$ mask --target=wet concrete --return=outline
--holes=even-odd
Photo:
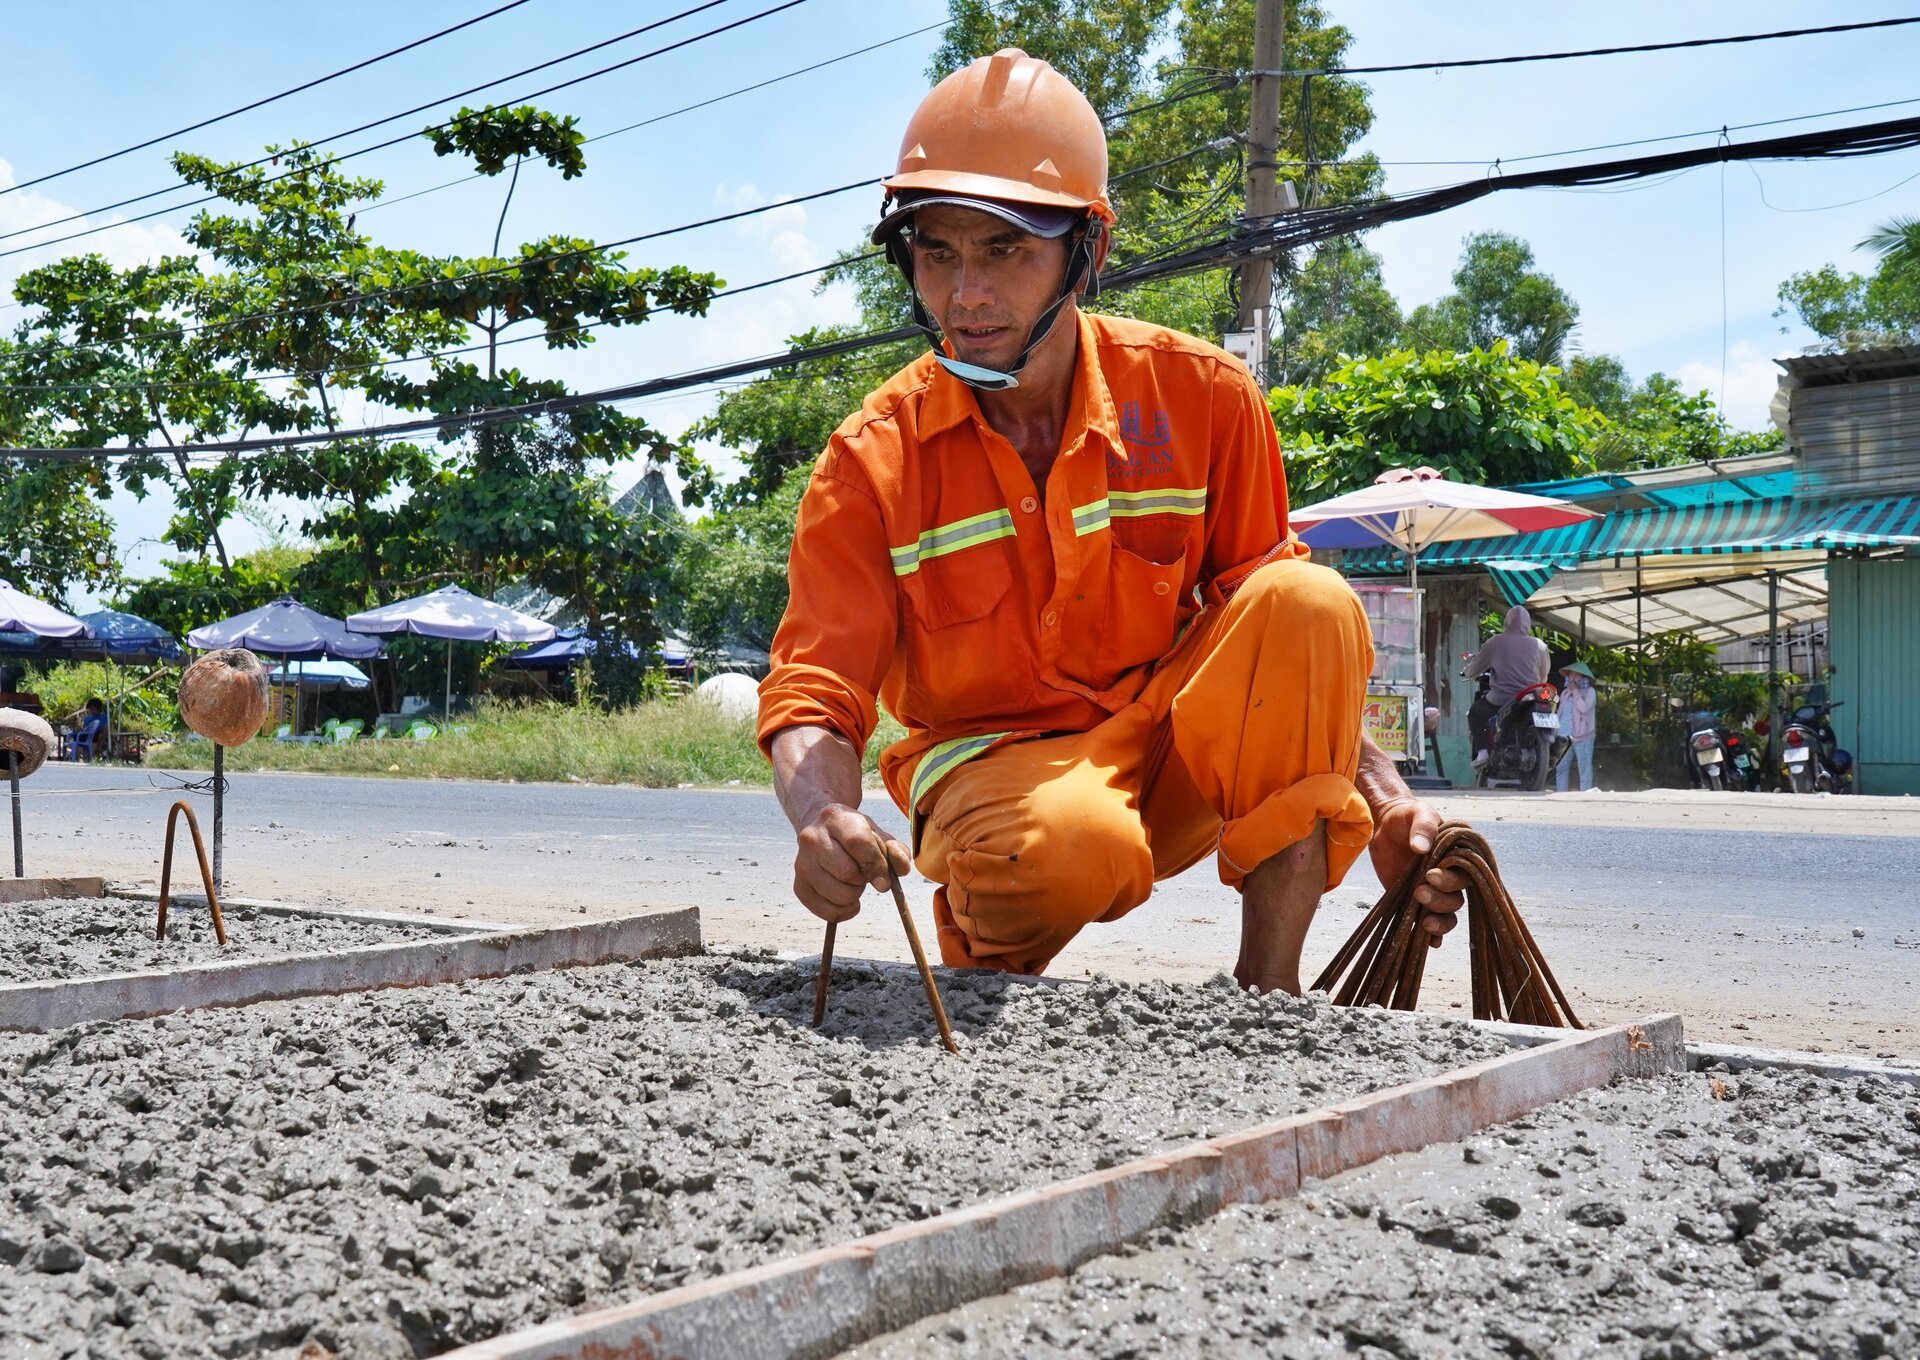
[[[0,983],[46,981],[339,950],[436,937],[437,931],[404,923],[363,923],[319,916],[291,917],[232,905],[222,906],[228,942],[219,946],[204,900],[173,901],[169,907],[166,942],[154,939],[157,904],[112,898],[73,898],[0,905]]]
[[[848,1360],[997,1356],[1362,1357],[1378,1360],[1487,1355],[1698,1360],[1721,1355],[1831,1358],[1920,1356],[1920,1089],[1880,1080],[1840,1082],[1775,1072],[1692,1074],[1621,1084],[1560,1103],[1462,1144],[1438,1146],[1307,1187],[1298,1200],[1234,1210],[1202,1225],[1084,1267],[1076,1274],[945,1314],[848,1352]]]
[[[355,1358],[416,1356],[891,1226],[1492,1055],[1500,1045],[1466,1026],[1337,1012],[1319,1002],[1242,995],[1229,983],[1031,987],[978,973],[947,977],[943,991],[964,1052],[941,1052],[913,975],[859,964],[837,970],[826,1029],[809,1031],[813,968],[755,955],[582,969],[416,990],[272,1004],[0,1039],[0,1352],[12,1356],[294,1355],[307,1345]]]

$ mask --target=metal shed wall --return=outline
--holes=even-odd
[[[1920,558],[1870,560],[1837,558],[1829,564],[1830,644],[1833,669],[1832,697],[1846,703],[1832,715],[1839,744],[1854,753],[1858,766],[1856,786],[1863,794],[1920,794],[1920,721],[1916,721],[1916,703],[1920,698]]]

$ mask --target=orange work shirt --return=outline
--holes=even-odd
[[[908,813],[939,778],[968,758],[1010,737],[1089,730],[1132,701],[1200,604],[1222,600],[1243,577],[1265,561],[1307,553],[1287,532],[1285,484],[1274,426],[1251,373],[1225,352],[1183,334],[1137,321],[1080,313],[1078,354],[1064,433],[1042,497],[1013,445],[988,425],[971,390],[925,355],[898,372],[831,436],[801,501],[789,564],[790,600],[771,648],[771,671],[760,687],[758,737],[764,750],[784,728],[808,724],[832,729],[863,751],[875,727],[877,698],[909,731],[882,756],[881,771],[891,796]]]

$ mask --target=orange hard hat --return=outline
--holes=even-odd
[[[952,73],[927,94],[907,124],[895,174],[883,181],[891,203],[897,196],[907,202],[887,214],[874,236],[878,240],[899,225],[899,219],[936,198],[945,201],[980,199],[1086,214],[1110,225],[1115,217],[1106,192],[1108,159],[1103,122],[1084,95],[1048,63],[1008,47]]]

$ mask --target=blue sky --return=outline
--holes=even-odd
[[[1581,346],[1620,355],[1637,377],[1657,369],[1718,392],[1738,425],[1759,426],[1774,382],[1771,358],[1809,343],[1771,316],[1780,279],[1830,260],[1865,268],[1852,246],[1874,223],[1920,204],[1920,170],[1920,151],[1847,162],[1711,167],[1623,192],[1509,192],[1370,236],[1404,307],[1442,294],[1466,233],[1497,229],[1520,235],[1582,306]],[[1489,162],[1637,138],[1712,131],[1643,151],[1711,142],[1720,127],[1920,97],[1920,26],[1903,29],[1653,55],[1369,77],[1377,124],[1364,144],[1387,162],[1393,192],[1485,174]],[[17,56],[0,91],[0,187],[187,124],[477,14],[485,0],[393,6],[346,0],[323,9],[198,1],[194,5],[102,5],[75,23],[71,7],[12,7],[0,21],[0,44]],[[832,67],[589,145],[587,175],[568,184],[540,167],[524,171],[505,228],[508,242],[561,230],[605,241],[871,177],[888,169],[901,125],[920,95],[938,32],[920,33]],[[266,141],[319,138],[611,36],[686,7],[685,0],[614,4],[537,1],[399,58],[178,141],[213,157],[250,158]],[[1332,1],[1328,9],[1354,31],[1353,64],[1378,64],[1655,41],[1897,16],[1902,7],[1867,3],[1565,6]],[[797,8],[538,101],[597,135],[943,20],[945,0],[809,0]],[[717,303],[705,321],[659,320],[577,352],[509,351],[526,370],[591,388],[772,352],[795,330],[853,316],[850,297],[796,283]],[[878,195],[862,190],[636,248],[633,264],[688,264],[740,284],[815,265],[861,237]],[[482,179],[379,209],[361,221],[383,241],[433,251],[481,253],[489,247],[505,184]],[[0,198],[0,233],[172,183],[164,145]],[[468,98],[499,101],[767,9],[777,0],[730,0],[703,15]],[[457,178],[422,139],[352,162],[396,197]],[[63,246],[99,249],[122,264],[177,246],[183,211]],[[164,504],[114,502],[130,571],[153,571]],[[676,433],[711,406],[711,393],[656,401],[641,412]],[[1915,114],[1918,104],[1729,134],[1737,139]],[[0,287],[47,255],[0,258]],[[346,147],[437,120],[425,112]],[[254,531],[236,524],[229,541],[244,550]]]

